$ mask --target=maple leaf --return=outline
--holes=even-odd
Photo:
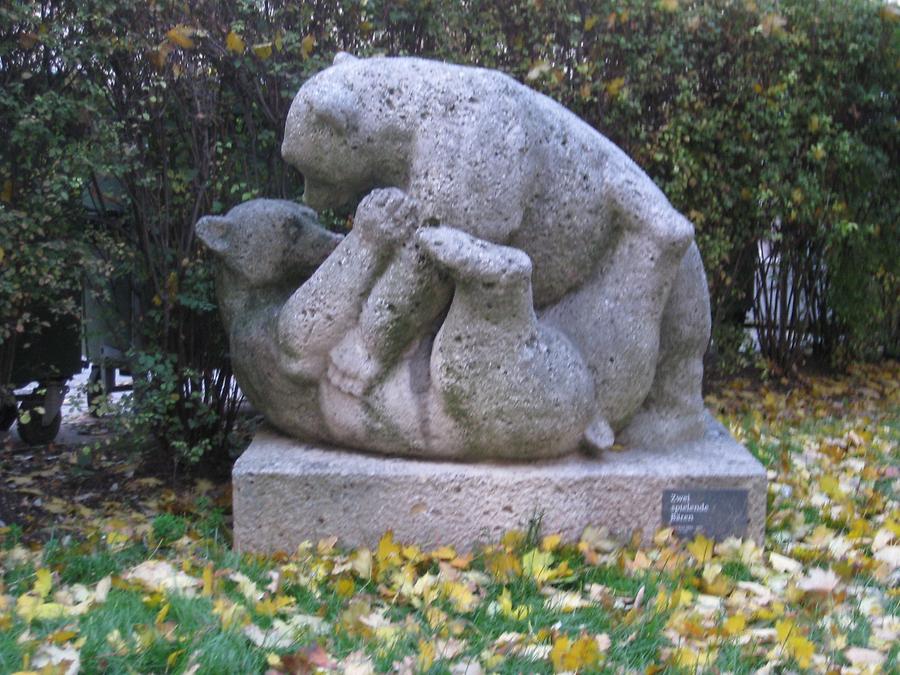
[[[553,553],[547,551],[543,552],[537,549],[533,549],[523,555],[521,561],[523,574],[534,579],[539,584],[552,578],[553,577],[552,566],[554,559]]]
[[[703,564],[712,558],[715,543],[701,534],[697,534],[694,540],[688,543],[686,547],[699,564]]]
[[[601,658],[601,654],[597,641],[592,637],[583,633],[579,638],[573,641],[566,636],[560,636],[554,642],[549,656],[555,672],[572,672],[590,670],[598,664]]]

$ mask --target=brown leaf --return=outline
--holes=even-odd
[[[320,645],[316,644],[304,648],[292,654],[281,655],[280,659],[285,670],[292,675],[305,675],[316,672],[318,669],[327,670],[337,670],[337,664],[325,650]]]

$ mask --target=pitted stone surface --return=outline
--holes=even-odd
[[[504,531],[525,526],[531,518],[540,515],[545,533],[560,533],[569,541],[577,540],[587,525],[608,526],[613,533],[626,536],[639,529],[647,541],[661,525],[661,498],[665,489],[736,488],[748,489],[748,536],[761,543],[765,524],[766,478],[764,467],[718,423],[708,416],[702,439],[672,448],[635,448],[621,452],[607,452],[597,459],[580,456],[525,464],[471,464],[379,457],[301,443],[268,430],[260,431],[234,467],[234,542],[241,551],[293,551],[299,543],[336,535],[344,547],[375,546],[385,530],[392,529],[397,540],[426,547],[448,544],[465,550],[478,543],[496,543]]]
[[[702,360],[710,330],[708,290],[691,224],[674,209],[650,178],[615,145],[562,106],[499,72],[412,58],[357,59],[345,54],[302,86],[290,108],[282,155],[305,175],[305,201],[316,209],[358,202],[352,231],[342,240],[319,227],[311,209],[265,199],[239,206],[224,217],[201,219],[197,231],[216,256],[220,269],[218,290],[240,385],[273,426],[298,438],[388,455],[469,461],[542,460],[613,445],[670,447],[703,435]]]

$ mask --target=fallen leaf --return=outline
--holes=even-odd
[[[180,570],[176,570],[168,561],[150,560],[142,563],[122,575],[123,579],[141,584],[149,590],[153,591],[181,593],[190,596],[195,594],[197,587],[203,585],[201,581],[188,575]]]
[[[53,673],[57,675],[76,675],[80,669],[80,651],[70,644],[64,647],[44,643],[39,645],[32,658],[31,665],[44,671],[55,665]]]
[[[877,668],[883,665],[886,659],[885,655],[875,650],[866,648],[856,647],[850,647],[843,652],[845,657],[854,668],[867,668],[872,667]]]
[[[824,570],[820,568],[815,568],[810,570],[807,575],[798,580],[797,584],[797,588],[805,593],[824,596],[832,594],[835,590],[840,582],[839,577],[831,570]]]

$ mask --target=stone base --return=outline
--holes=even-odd
[[[530,519],[541,516],[544,534],[559,533],[567,540],[577,540],[587,525],[606,526],[616,535],[627,536],[640,529],[646,542],[664,523],[691,537],[698,527],[719,538],[732,533],[762,542],[766,511],[766,474],[762,465],[710,416],[704,439],[676,447],[605,452],[599,459],[578,456],[550,462],[523,464],[469,464],[400,459],[316,447],[262,429],[233,469],[234,536],[237,549],[256,552],[293,551],[300,542],[336,535],[343,547],[374,546],[385,531],[392,529],[397,540],[427,548],[447,544],[464,551],[479,543],[495,543],[506,530],[526,527]]]

